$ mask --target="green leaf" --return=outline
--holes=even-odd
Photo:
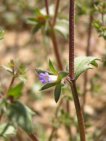
[[[32,116],[34,115],[34,111],[33,113],[29,108],[18,101],[15,102],[10,105],[9,105],[8,109],[8,113],[7,114],[8,118],[15,126],[19,126],[20,127],[27,132],[30,133],[33,131],[33,127]]]
[[[69,31],[69,21],[65,19],[58,19],[54,28],[55,28],[55,30],[61,34],[65,39],[68,39]]]
[[[16,135],[16,129],[11,125],[7,123],[2,123],[4,124],[0,124],[0,136],[2,137],[6,137],[4,138],[11,136]]]
[[[60,83],[56,85],[54,93],[55,102],[57,103],[60,97],[61,93],[61,83]]]
[[[32,34],[34,34],[40,30],[42,26],[42,24],[39,24],[39,23],[35,25],[32,31]]]
[[[58,83],[56,82],[52,82],[54,83],[48,83],[43,86],[40,90],[43,91],[41,90],[45,90],[54,86]]]
[[[85,57],[79,57],[75,58],[75,79],[77,79],[81,74],[89,69],[91,69],[95,67],[97,67],[97,62],[95,61],[101,60],[96,57],[89,57],[83,56]]]
[[[0,39],[1,41],[4,37],[4,30],[1,30],[0,28]]]
[[[14,98],[18,98],[22,95],[22,91],[24,84],[22,81],[21,83],[20,83],[14,87],[10,88],[8,92],[8,96],[13,96]]]
[[[63,72],[59,72],[58,77],[59,82],[60,81],[68,75],[70,73],[66,72],[62,71]]]
[[[52,61],[50,59],[49,62],[49,67],[51,71],[55,74],[58,74],[58,72],[53,65]]]
[[[34,11],[35,16],[42,16],[42,14],[39,8],[36,8]]]

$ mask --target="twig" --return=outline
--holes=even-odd
[[[47,15],[49,16],[49,5],[48,0],[45,0],[45,4],[46,10]]]
[[[51,34],[50,34],[52,42],[55,55],[57,61],[58,67],[60,70],[63,70],[63,68],[61,60],[59,51],[56,37],[55,32],[53,26],[49,20],[49,25],[51,28]],[[48,0],[45,0],[46,11],[48,16],[49,16],[49,9]],[[56,10],[57,12],[57,9]],[[56,12],[55,11],[55,13],[56,13]],[[55,20],[56,20],[56,19],[55,18]]]
[[[61,70],[63,70],[63,68],[60,55],[59,53],[58,44],[57,46],[57,41],[54,29],[52,27],[51,32],[51,38],[53,46],[56,59],[58,64],[58,68]]]
[[[53,27],[56,23],[57,15],[58,15],[58,11],[60,0],[56,0],[56,5],[55,3],[56,7],[55,8],[55,12],[53,20],[53,25],[52,23]]]

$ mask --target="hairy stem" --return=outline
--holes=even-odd
[[[80,135],[80,140],[82,141],[86,141],[85,134],[85,129],[83,116],[79,100],[76,86],[74,74],[74,4],[75,0],[70,0],[70,4],[69,17],[69,77],[68,81],[71,87],[72,93],[74,100],[74,102],[76,110],[78,122]]]
[[[70,0],[70,4],[69,15],[69,75],[72,81],[73,79],[74,81],[74,0]]]
[[[75,80],[71,80],[73,81],[69,82],[71,87],[73,97],[76,110],[78,122],[79,129],[80,135],[80,140],[82,141],[86,141],[85,134],[85,128],[83,115],[79,100],[78,95],[78,94],[76,86]]]

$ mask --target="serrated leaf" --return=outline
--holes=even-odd
[[[8,96],[11,96],[15,98],[19,98],[22,94],[22,90],[24,85],[24,83],[22,82],[18,84],[14,87],[10,88],[8,92]]]
[[[58,74],[58,72],[53,65],[52,61],[50,59],[49,61],[49,66],[50,70],[54,73],[52,74]]]
[[[16,135],[16,129],[11,125],[7,123],[7,125],[5,122],[4,124],[0,124],[0,136],[3,137],[7,138],[7,137],[11,136]]]
[[[89,57],[83,56],[85,57],[79,57],[75,58],[75,79],[79,79],[78,78],[81,74],[89,69],[92,69],[93,67],[97,67],[97,62],[95,61],[101,60],[96,57]]]
[[[11,104],[10,106],[9,104],[8,111],[7,115],[9,120],[14,124],[16,125],[14,126],[19,126],[20,127],[27,132],[30,133],[33,131],[33,124],[32,120],[33,112],[31,112],[31,110],[29,108],[18,101],[15,102]]]
[[[54,86],[58,83],[54,82],[52,83],[48,83],[43,86],[42,86],[40,90],[43,91],[41,90],[45,90]]]
[[[61,83],[60,83],[56,85],[54,93],[55,102],[57,103],[60,97],[61,93]]]
[[[65,39],[67,39],[69,34],[69,21],[65,19],[58,19],[54,28],[55,28],[55,30],[61,34]]]

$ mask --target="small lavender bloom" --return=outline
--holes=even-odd
[[[40,73],[39,76],[40,81],[44,84],[49,83],[50,83],[57,80],[57,76],[51,75],[50,75],[46,72],[44,73]]]

